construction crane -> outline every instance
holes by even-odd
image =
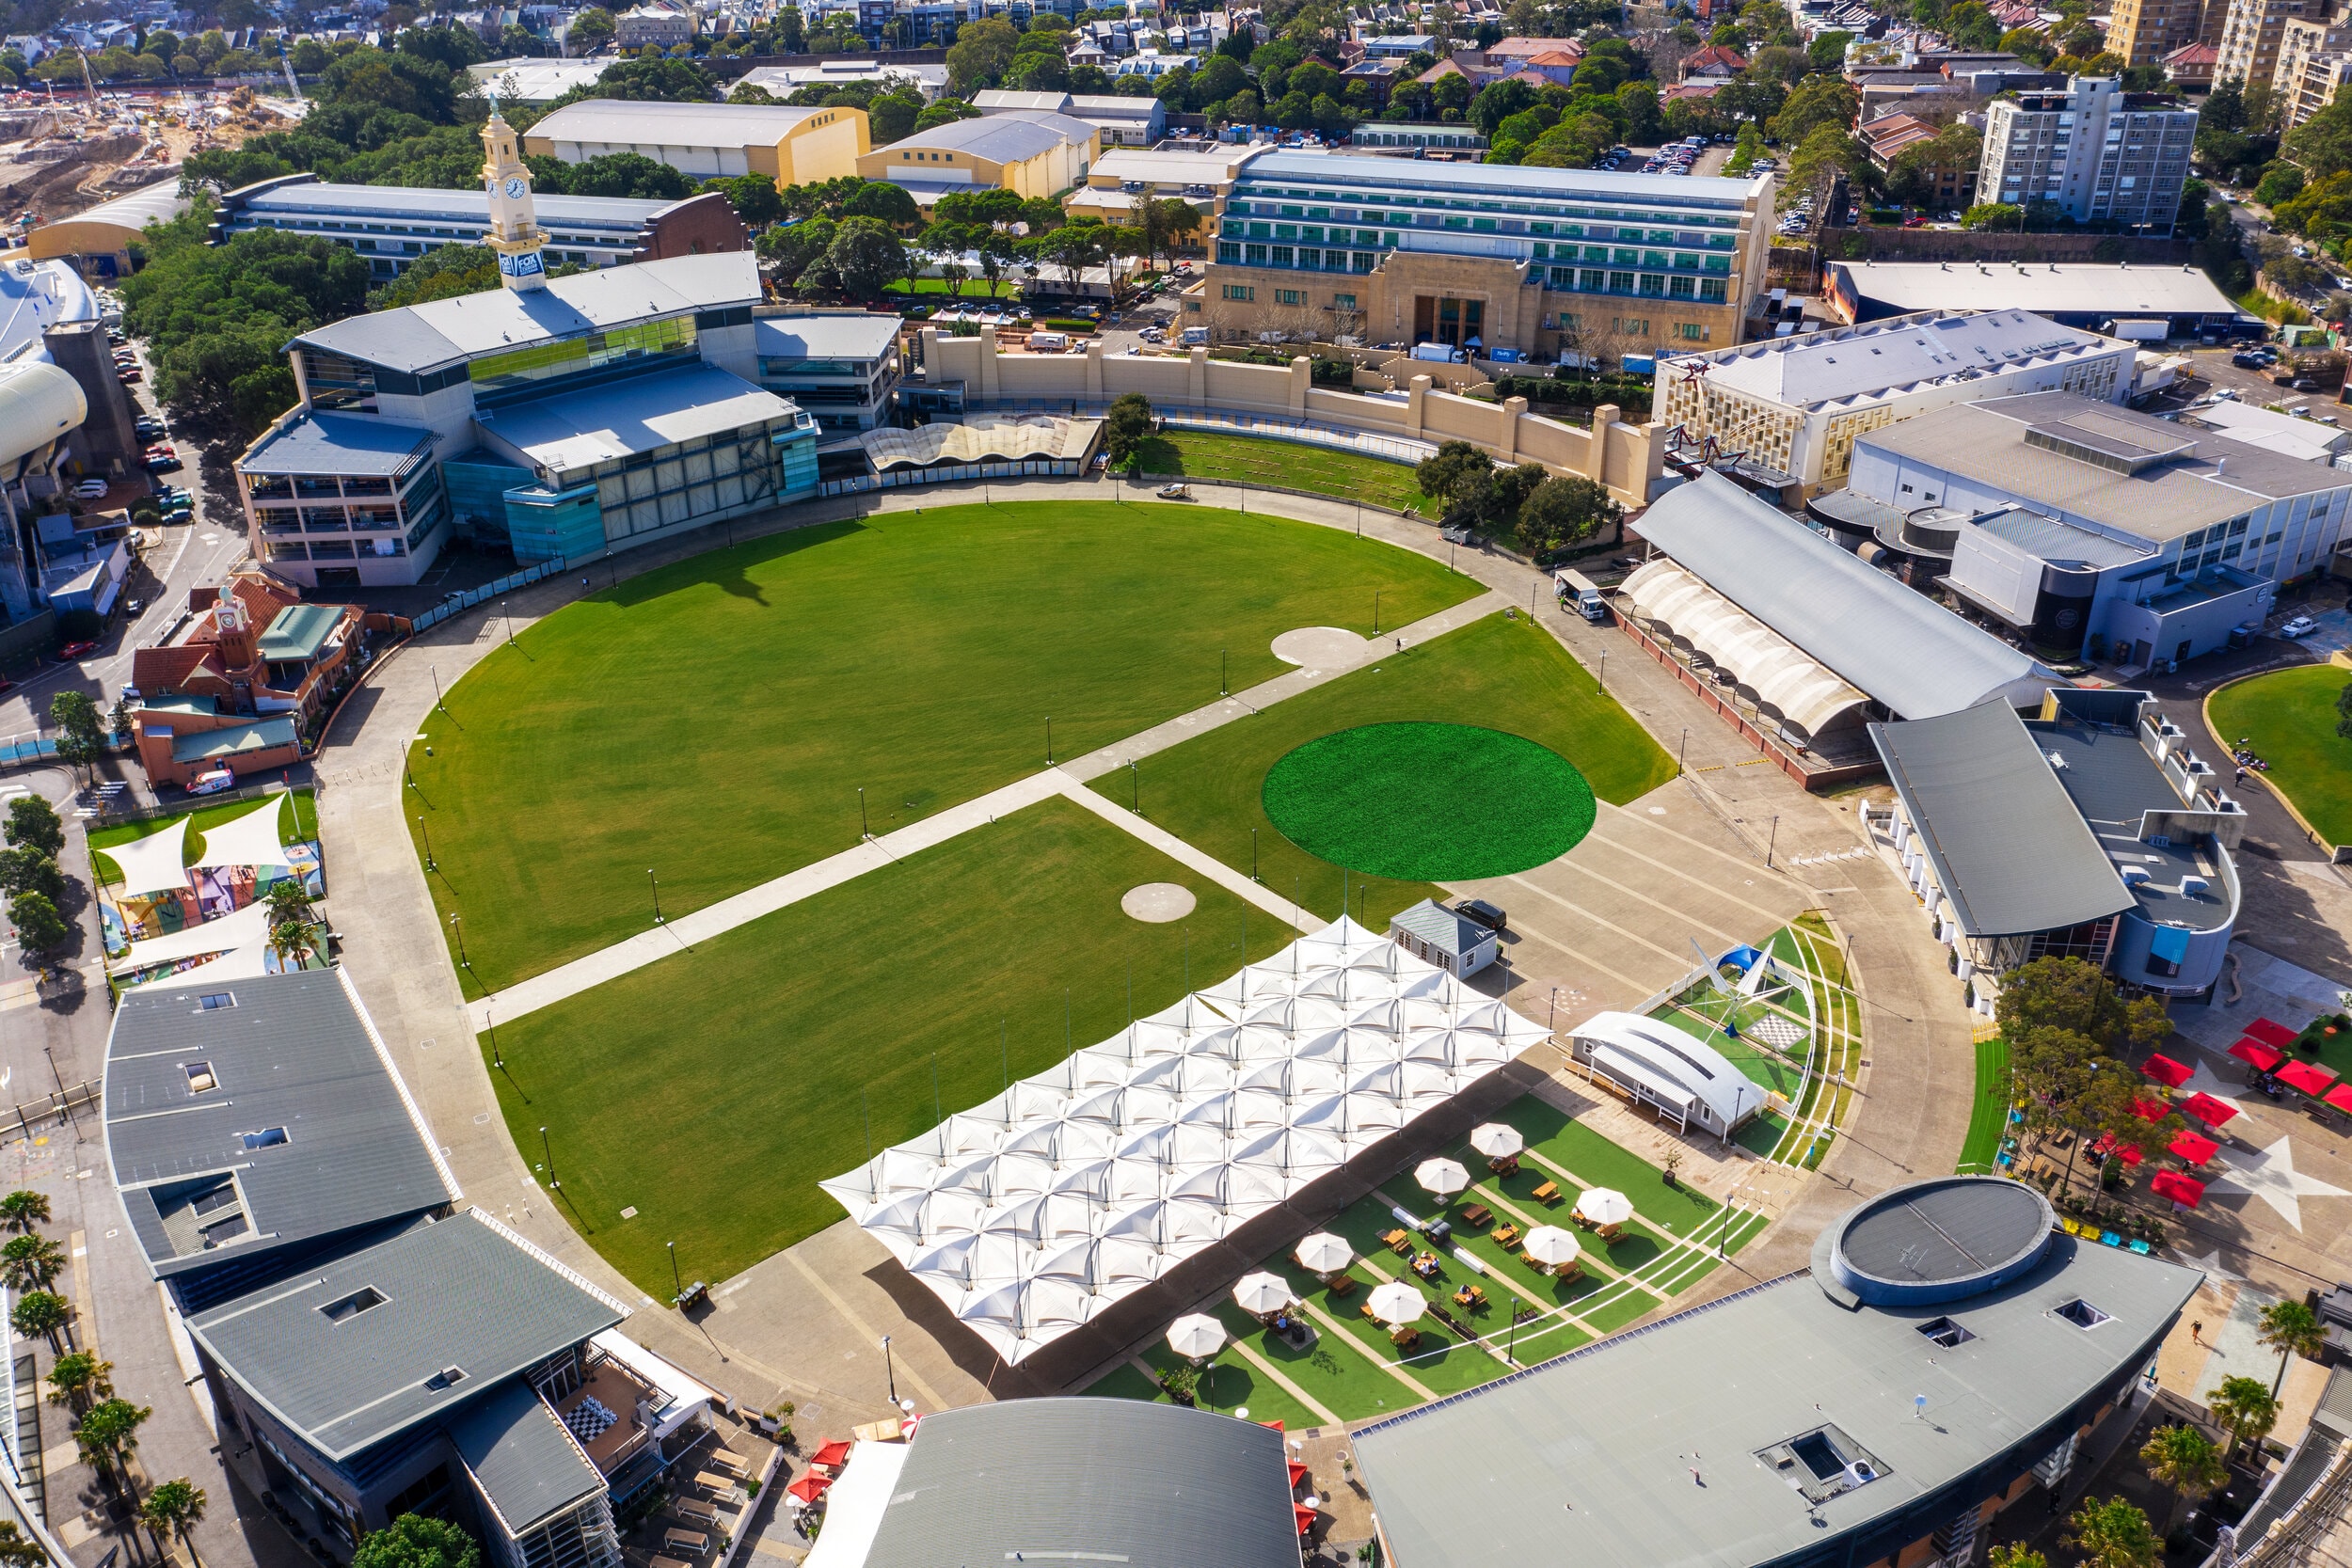
[[[307,106],[296,74],[292,66],[284,37],[281,33],[278,40],[283,71],[294,103],[299,106]]]
[[[99,116],[99,103],[98,93],[89,69],[87,51],[77,51],[77,57],[84,79],[88,102],[87,121],[95,126]]]

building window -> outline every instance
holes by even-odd
[[[1223,286],[1223,298],[1227,300],[1247,302],[1254,299],[1254,286],[1228,284]]]
[[[1621,316],[1614,318],[1613,332],[1622,337],[1647,337],[1649,323],[1646,318],[1626,318]]]
[[[1676,325],[1676,335],[1684,341],[1709,341],[1709,328],[1703,324],[1690,323],[1680,323]]]
[[[1351,311],[1357,309],[1357,296],[1352,293],[1334,293],[1333,298],[1333,309]]]
[[[1245,264],[1263,267],[1267,264],[1268,245],[1252,243],[1245,245]]]
[[[1239,243],[1220,241],[1217,246],[1217,261],[1221,264],[1231,265],[1239,264],[1242,259],[1242,246]]]
[[[1277,291],[1277,302],[1284,306],[1296,306],[1303,303],[1304,295],[1302,291],[1290,289],[1281,289]]]

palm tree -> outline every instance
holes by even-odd
[[[141,1519],[162,1546],[174,1538],[186,1546],[191,1562],[200,1565],[193,1544],[192,1530],[204,1517],[207,1495],[184,1477],[157,1484],[141,1507]]]
[[[2154,1568],[2163,1549],[2144,1513],[2121,1496],[2105,1499],[2089,1499],[2069,1518],[2062,1543],[2081,1553],[2084,1568]]]
[[[1990,1568],[2050,1568],[2045,1555],[2024,1544],[2011,1544],[1994,1546],[1989,1554]]]
[[[45,1381],[52,1385],[49,1399],[54,1403],[72,1405],[77,1412],[87,1409],[93,1401],[112,1398],[115,1392],[110,1378],[112,1363],[99,1359],[93,1353],[83,1351],[58,1356]]]
[[[71,1307],[64,1298],[47,1291],[34,1291],[21,1296],[10,1314],[10,1323],[18,1334],[26,1338],[41,1337],[47,1339],[53,1350],[61,1349],[59,1335],[71,1319]]]
[[[29,1190],[16,1190],[0,1198],[0,1224],[9,1229],[21,1232],[29,1232],[36,1224],[49,1222],[51,1218],[51,1206],[49,1198],[40,1193]]]
[[[137,1430],[152,1414],[151,1408],[136,1406],[119,1398],[110,1398],[86,1413],[74,1434],[83,1460],[113,1478],[123,1490],[132,1490],[125,1462],[137,1446]]]
[[[2257,1378],[2230,1377],[2207,1396],[2207,1408],[2230,1434],[2232,1441],[2224,1458],[2233,1456],[2239,1442],[2258,1440],[2269,1433],[2279,1414],[2279,1402],[2269,1391],[2263,1388]]]
[[[21,1292],[30,1290],[47,1291],[65,1263],[65,1255],[56,1243],[40,1234],[24,1234],[11,1238],[0,1250],[0,1277],[10,1289]]]
[[[2168,1521],[2168,1534],[2183,1505],[2209,1494],[2227,1482],[2230,1471],[2217,1448],[2195,1426],[2181,1424],[2158,1428],[2137,1452],[2152,1478],[2171,1490],[2175,1498]]]
[[[2284,1372],[2292,1355],[2317,1360],[2324,1347],[2324,1333],[2313,1310],[2300,1300],[2280,1300],[2264,1308],[2259,1317],[2259,1343],[2279,1352],[2281,1359],[2272,1390],[2274,1399],[2282,1386]]]

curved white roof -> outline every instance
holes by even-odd
[[[1867,696],[1668,559],[1658,558],[1642,565],[1627,578],[1620,591],[1645,618],[1661,622],[1751,689],[1808,736],[1819,734],[1844,714],[1867,705]]]
[[[1664,1078],[1708,1106],[1726,1129],[1763,1105],[1764,1091],[1708,1044],[1676,1026],[1637,1014],[1604,1010],[1573,1029],[1572,1038],[1604,1047],[1631,1060],[1649,1074]]]
[[[69,435],[87,419],[87,397],[70,373],[45,358],[29,356],[0,366],[0,465],[8,465]]]
[[[99,314],[96,300],[87,283],[69,266],[60,261],[35,261],[20,259],[0,266],[0,359],[6,359],[25,343],[39,343],[45,329],[66,322],[96,320]],[[37,356],[44,359],[49,357],[44,347]]]

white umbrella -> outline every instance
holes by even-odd
[[[1375,1289],[1366,1302],[1374,1317],[1392,1325],[1401,1325],[1417,1320],[1426,1309],[1427,1300],[1419,1291],[1400,1281],[1391,1281]]]
[[[1593,1188],[1585,1191],[1575,1205],[1573,1212],[1595,1225],[1618,1225],[1629,1220],[1633,1207],[1624,1194],[1610,1189]]]
[[[1581,1243],[1575,1235],[1559,1227],[1540,1225],[1528,1232],[1524,1242],[1524,1249],[1540,1263],[1549,1267],[1557,1267],[1576,1260],[1581,1251]]]
[[[1448,1198],[1469,1186],[1469,1174],[1461,1164],[1450,1159],[1436,1158],[1422,1163],[1415,1171],[1416,1180],[1424,1189],[1441,1198]]]
[[[1491,1158],[1506,1158],[1518,1154],[1524,1148],[1524,1139],[1517,1130],[1506,1125],[1488,1123],[1475,1128],[1470,1137],[1470,1143],[1475,1150]]]
[[[1252,1315],[1279,1311],[1290,1305],[1292,1293],[1283,1279],[1269,1273],[1260,1272],[1244,1276],[1237,1284],[1233,1292],[1235,1303]]]
[[[1300,1266],[1319,1275],[1334,1273],[1348,1267],[1353,1259],[1353,1251],[1344,1240],[1327,1232],[1319,1232],[1306,1237],[1293,1254]]]
[[[1168,1342],[1176,1353],[1190,1359],[1201,1359],[1215,1354],[1225,1343],[1226,1332],[1222,1324],[1215,1318],[1200,1314],[1192,1314],[1175,1320],[1168,1334]]]

